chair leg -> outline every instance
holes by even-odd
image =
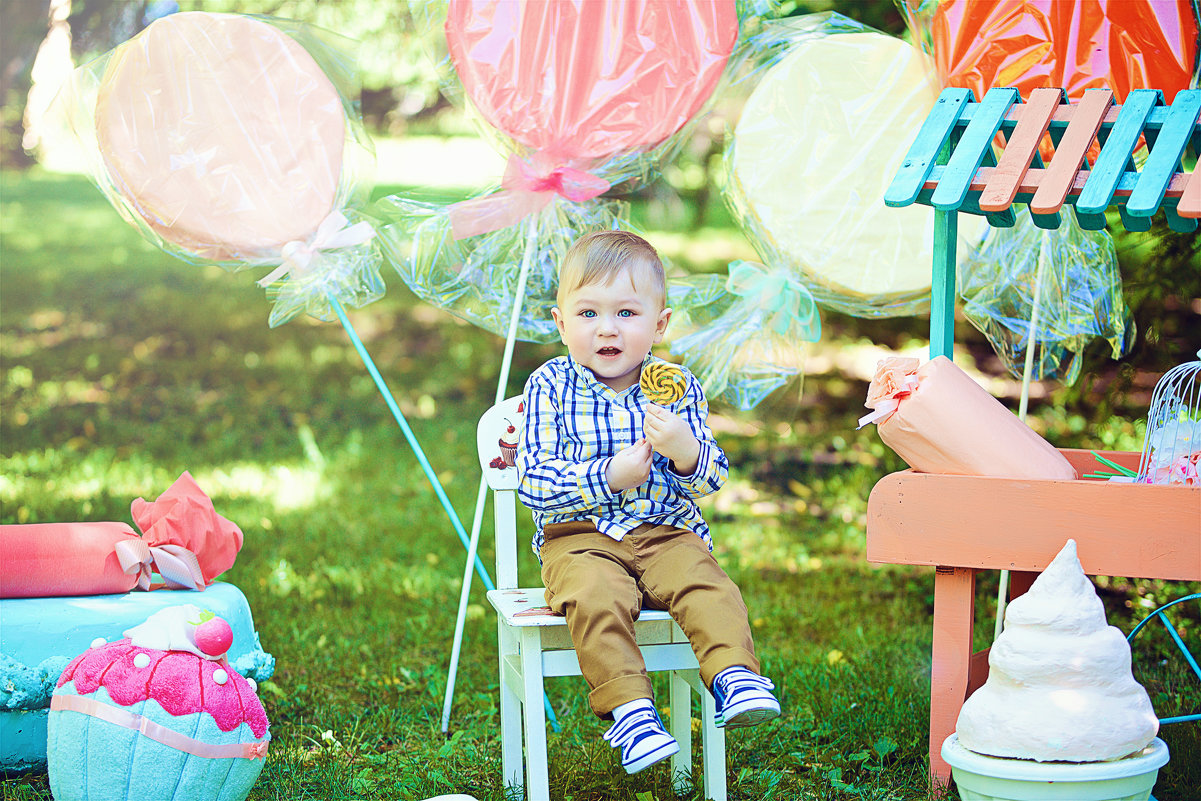
[[[523,717],[525,733],[526,757],[527,795],[528,801],[549,801],[548,765],[545,714],[542,700],[544,692],[540,633],[536,627],[528,627],[521,630],[521,656],[523,680]]]
[[[699,692],[701,699],[703,770],[704,797],[710,801],[726,801],[726,758],[725,731],[715,725],[716,701],[708,690]]]
[[[509,682],[505,668],[506,657],[517,653],[517,641],[511,629],[501,620],[498,624],[500,695],[499,706],[501,729],[502,757],[502,786],[507,794],[510,787],[516,787],[519,793],[524,794],[524,781],[522,755],[522,739],[521,699],[518,691]]]
[[[693,787],[692,774],[691,739],[691,697],[692,689],[687,681],[679,671],[671,671],[669,675],[670,723],[671,734],[679,744],[680,750],[672,757],[672,777],[677,793],[686,793]]]

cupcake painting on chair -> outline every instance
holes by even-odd
[[[495,469],[504,469],[516,466],[516,459],[524,410],[524,404],[520,403],[517,408],[517,414],[515,419],[507,418],[502,418],[504,426],[499,433],[498,444],[500,451],[500,456],[492,459],[490,466]]]

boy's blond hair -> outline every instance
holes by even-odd
[[[666,280],[663,265],[653,246],[639,235],[617,229],[593,232],[580,237],[569,249],[560,266],[556,304],[562,306],[566,295],[582,287],[597,284],[606,284],[617,275],[627,271],[634,275],[648,278],[657,296],[660,310],[666,307]]]

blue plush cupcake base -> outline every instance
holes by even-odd
[[[51,791],[56,801],[142,801],[146,799],[170,799],[174,801],[243,801],[266,763],[264,758],[206,758],[183,752],[150,739],[138,732],[77,711],[50,711],[48,731],[49,771]],[[229,732],[221,732],[210,714],[203,712],[179,716],[170,715],[155,700],[145,700],[123,708],[112,701],[103,687],[90,696],[93,700],[131,712],[205,743],[216,744],[258,742],[245,722]],[[75,695],[73,682],[66,684],[57,693]]]

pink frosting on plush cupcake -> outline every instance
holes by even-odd
[[[183,650],[168,651],[139,646],[129,638],[91,648],[73,660],[59,677],[58,688],[74,680],[76,693],[84,695],[104,686],[114,703],[127,706],[153,698],[166,712],[176,716],[207,712],[222,731],[229,732],[245,721],[257,738],[264,737],[268,726],[265,710],[248,681],[229,666],[224,658],[212,659]]]

